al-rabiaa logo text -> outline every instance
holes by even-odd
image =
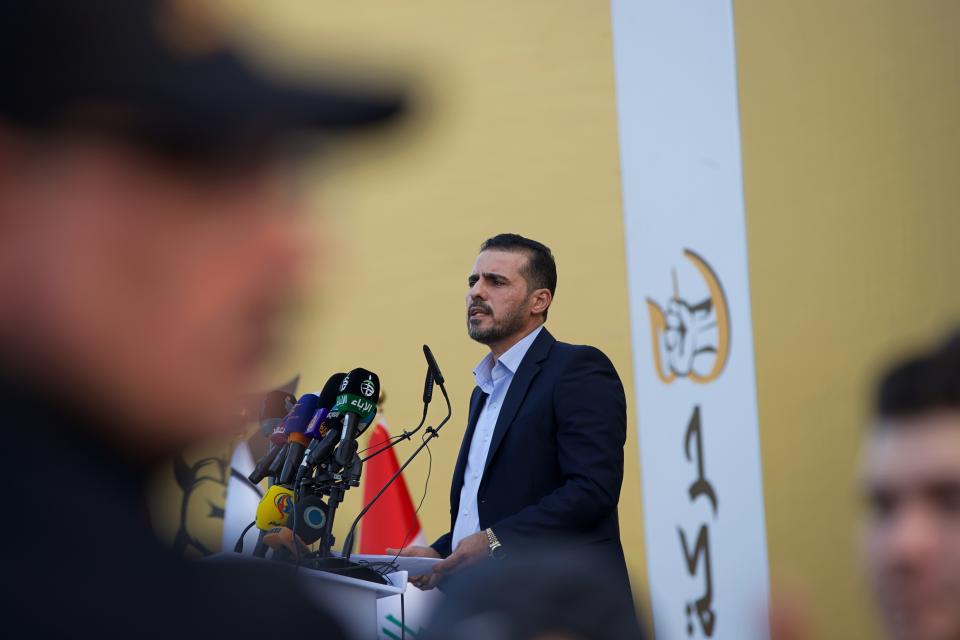
[[[372,381],[372,376],[361,383],[360,389],[364,396],[369,397],[373,396],[376,388]]]
[[[728,361],[730,349],[730,321],[727,301],[720,281],[714,270],[700,255],[686,248],[683,255],[695,268],[706,286],[706,296],[693,301],[682,296],[676,267],[673,271],[673,293],[664,308],[652,299],[646,299],[650,317],[654,366],[658,378],[665,384],[673,383],[677,378],[685,378],[697,384],[705,384],[718,379]],[[684,290],[702,288],[685,281]]]

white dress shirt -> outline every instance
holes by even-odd
[[[488,397],[479,415],[470,446],[460,495],[459,508],[451,538],[451,548],[455,550],[462,539],[480,531],[477,497],[493,435],[502,405],[516,371],[531,345],[542,330],[542,324],[496,359],[489,352],[473,371],[476,384]]]

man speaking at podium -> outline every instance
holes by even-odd
[[[608,358],[596,348],[558,342],[544,327],[557,284],[556,265],[550,249],[541,243],[513,234],[500,234],[484,242],[468,280],[466,304],[468,335],[491,349],[474,370],[476,386],[471,397],[467,428],[454,473],[451,491],[451,530],[429,547],[406,548],[403,555],[441,557],[432,574],[413,580],[419,588],[430,589],[464,568],[484,560],[505,561],[543,550],[561,552],[582,552],[598,562],[597,568],[633,602],[619,535],[617,508],[623,476],[623,450],[626,434],[626,404],[621,380]]]

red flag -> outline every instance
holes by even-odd
[[[404,478],[401,473],[363,518],[360,539],[359,552],[365,554],[385,554],[387,548],[399,548],[420,541],[421,527]],[[364,463],[364,504],[368,504],[399,468],[399,464],[393,448]],[[389,443],[389,435],[381,419],[372,432],[368,444],[371,454]]]

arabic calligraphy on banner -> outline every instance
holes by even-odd
[[[732,3],[691,0],[612,0],[625,235],[648,573],[657,638],[709,638],[719,640],[765,640],[769,632],[760,625],[768,600],[768,577],[744,209],[743,205]]]
[[[702,577],[703,587],[702,594],[686,606],[688,636],[694,634],[694,614],[705,636],[712,637],[715,629],[716,614],[713,608],[713,588],[709,531],[710,523],[708,519],[699,526],[695,543],[692,550],[688,544],[687,534],[681,526],[677,526],[681,547],[689,576]],[[711,508],[714,521],[718,514],[718,499],[716,491],[706,475],[701,430],[702,426],[700,406],[696,406],[690,418],[684,439],[684,450],[687,460],[695,463],[696,475],[688,490],[690,504],[696,506],[698,499],[703,498]]]

